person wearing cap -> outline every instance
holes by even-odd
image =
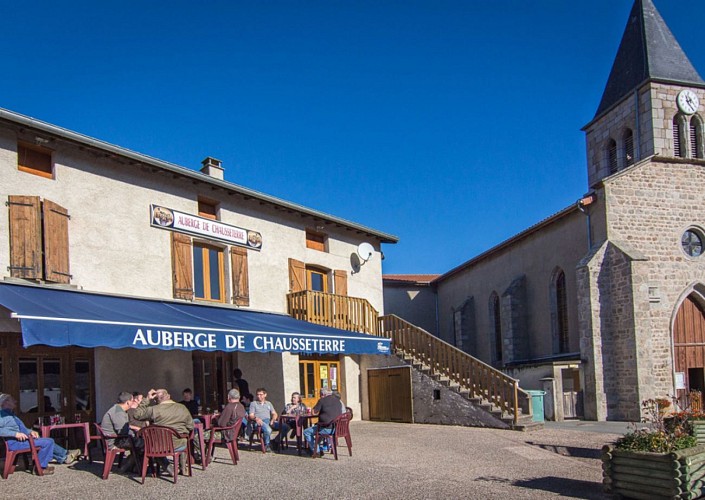
[[[38,432],[29,430],[24,424],[14,413],[16,401],[10,394],[0,394],[0,437],[10,438],[7,442],[9,449],[13,451],[29,449],[29,435],[33,438],[38,450],[39,465],[43,470],[43,474],[53,474],[54,468],[48,465],[50,460],[53,459],[60,463],[68,464],[73,463],[80,454],[80,450],[72,450],[68,451],[58,445],[50,438],[40,438]]]
[[[313,414],[318,415],[319,419],[317,424],[304,430],[303,434],[309,448],[308,453],[315,458],[322,452],[316,447],[315,439],[316,428],[321,435],[330,434],[334,431],[331,427],[318,427],[321,426],[329,425],[335,418],[342,414],[341,401],[335,397],[330,389],[326,388],[321,388],[320,393],[321,397],[313,409]]]

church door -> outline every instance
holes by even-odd
[[[690,391],[705,391],[705,313],[702,308],[691,295],[685,299],[677,313],[673,329],[674,355],[674,361],[677,380],[677,395],[680,401],[685,402]]]

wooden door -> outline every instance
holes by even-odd
[[[299,363],[300,369],[300,392],[303,403],[310,407],[314,406],[320,397],[320,388],[326,388],[342,393],[342,379],[340,369],[340,362],[338,356],[323,357],[314,357],[301,355]]]
[[[9,333],[1,333],[2,339],[0,343],[0,391],[10,393],[18,402],[17,413],[28,427],[37,423],[39,418],[45,419],[52,416],[62,416],[67,422],[82,421],[95,421],[95,412],[93,350],[75,347],[53,348],[42,346],[35,346],[28,348],[22,348],[19,334]]]
[[[206,413],[220,408],[225,404],[227,392],[227,385],[225,365],[223,354],[219,352],[193,352],[194,398]]]
[[[685,389],[677,390],[677,396],[682,399],[692,389],[700,389],[703,385],[703,381],[698,378],[705,367],[705,315],[702,308],[691,295],[684,300],[677,313],[673,328],[674,358],[675,370],[685,382]]]
[[[413,423],[413,412],[411,376],[411,367],[397,367],[389,368],[368,370],[369,415],[370,420]]]

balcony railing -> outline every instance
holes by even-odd
[[[349,331],[378,335],[379,321],[379,315],[377,311],[366,299],[313,291],[302,291],[288,294],[287,298],[289,314],[296,319]]]

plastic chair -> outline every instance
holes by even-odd
[[[262,430],[262,427],[254,423],[253,422],[251,429],[253,430],[250,434],[249,443],[251,449],[253,446],[253,442],[255,438],[259,439],[262,453],[266,453],[266,447]]]
[[[34,438],[30,435],[28,440],[30,445],[28,449],[16,450],[13,451],[9,449],[9,440],[12,438],[1,438],[5,445],[5,462],[2,475],[3,479],[7,479],[9,475],[15,471],[16,467],[15,463],[18,456],[22,455],[25,461],[26,466],[29,470],[29,465],[27,459],[27,454],[31,454],[31,456],[35,470],[37,475],[43,476],[43,469],[41,468],[38,456],[38,446],[35,445]]]
[[[213,455],[213,448],[215,444],[225,444],[230,454],[233,464],[237,465],[239,459],[239,455],[237,447],[237,440],[242,424],[242,419],[238,418],[236,423],[231,426],[223,427],[211,427],[210,431],[211,431],[208,442],[206,456],[202,457],[204,469],[210,464],[211,458]],[[220,432],[222,437],[220,439],[216,437],[216,432]],[[226,439],[227,435],[231,436],[231,439]]]
[[[149,461],[154,458],[163,458],[172,457],[174,465],[174,485],[177,481],[179,464],[179,459],[182,453],[186,453],[188,469],[188,475],[192,476],[192,464],[191,455],[189,451],[189,441],[187,441],[185,449],[180,451],[175,451],[174,444],[174,439],[181,439],[182,437],[175,430],[168,427],[154,425],[150,425],[140,430],[138,434],[144,441],[144,450],[141,477],[143,485],[144,483]],[[156,475],[156,466],[154,469],[153,477]]]
[[[314,442],[317,445],[313,451],[313,457],[318,457],[318,444],[323,441],[328,442],[334,454],[335,460],[338,460],[337,447],[338,436],[337,432],[340,424],[343,419],[349,419],[347,412],[340,415],[328,424],[322,424],[319,422],[316,426]],[[327,435],[319,432],[324,429],[332,429],[331,433]]]
[[[349,456],[352,456],[352,442],[349,428],[349,424],[352,418],[352,412],[347,412],[338,417],[338,422],[336,426],[335,432],[336,450],[337,448],[337,441],[342,438],[344,438],[349,452]]]
[[[96,431],[96,436],[90,438],[99,441],[104,452],[104,465],[102,475],[102,479],[105,480],[108,478],[116,457],[119,456],[118,465],[120,465],[127,450],[122,448],[117,447],[109,448],[107,441],[109,439],[115,439],[119,436],[105,434],[100,425],[96,423],[92,423]]]

